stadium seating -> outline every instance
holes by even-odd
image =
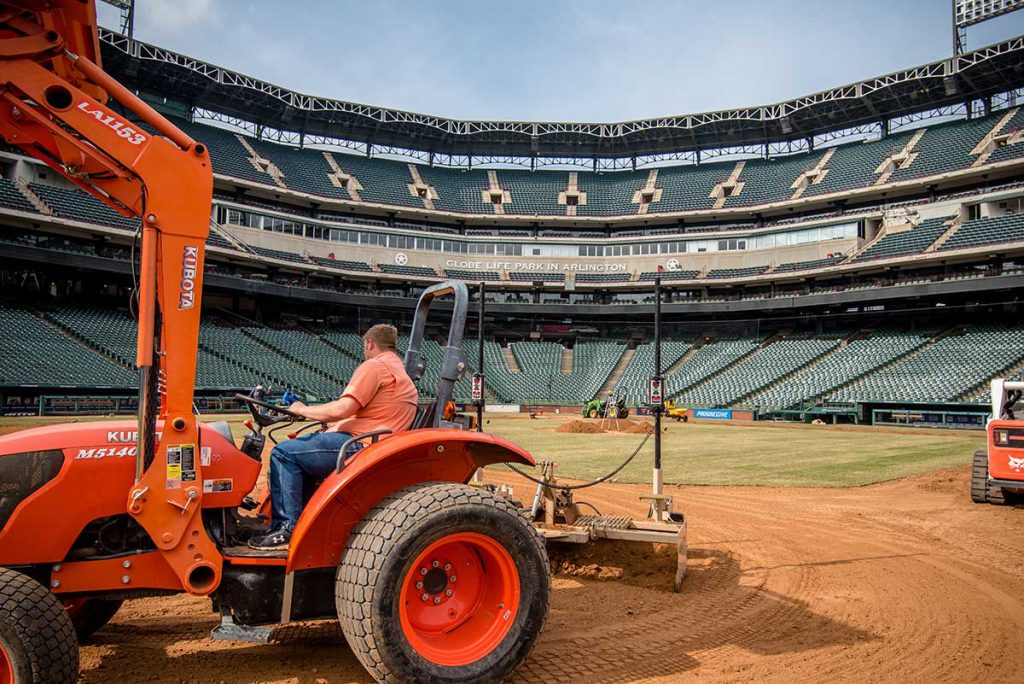
[[[684,390],[697,384],[754,351],[760,343],[757,339],[740,339],[708,343],[698,347],[693,354],[677,371],[666,376],[665,381],[665,393],[667,397],[675,397]]]
[[[893,332],[876,333],[867,338],[853,340],[837,349],[819,362],[802,369],[780,383],[756,394],[742,403],[760,407],[786,408],[809,401],[866,374],[883,365],[908,353],[926,343],[930,337],[926,335]]]
[[[103,388],[107,387],[130,388],[136,386],[136,377],[133,372],[70,338],[28,311],[0,303],[0,385],[12,386],[64,388]]]
[[[565,273],[559,273],[525,272],[518,272],[514,271],[509,273],[510,280],[521,282],[564,282],[565,278]]]
[[[589,283],[616,283],[629,282],[631,279],[631,274],[626,272],[620,272],[618,273],[580,273],[575,276],[575,282],[580,284]]]
[[[912,152],[917,157],[892,172],[885,182],[912,180],[969,167],[977,158],[969,153],[1005,112],[999,112],[971,121],[955,121],[926,127]],[[920,129],[900,131],[880,139],[838,145],[824,167],[826,172],[819,183],[806,186],[803,197],[828,194],[874,185],[881,175],[875,171],[892,155],[901,151]],[[280,171],[279,180],[290,190],[336,200],[355,200],[348,188],[337,186],[328,179],[333,170],[321,151],[262,141],[243,134],[246,144]],[[648,214],[713,209],[712,189],[732,174],[736,161],[660,167],[654,187],[662,191],[660,199],[648,205]],[[360,188],[357,194],[362,202],[424,209],[424,200],[408,189],[414,179],[407,163],[334,151],[330,153],[341,171],[357,178]],[[824,150],[768,159],[747,159],[738,180],[745,185],[739,193],[725,198],[725,207],[749,207],[790,199],[797,176],[818,164]],[[567,207],[557,199],[568,188],[568,172],[501,169],[494,171],[501,189],[509,192],[511,201],[502,205],[506,215],[565,216]],[[612,216],[637,214],[638,207],[632,196],[647,183],[647,171],[615,171],[602,173],[578,172],[578,186],[588,199],[575,208],[579,216]],[[489,185],[487,172],[416,165],[416,174],[438,193],[432,204],[436,210],[494,215],[494,206],[482,196]],[[175,120],[183,130],[209,146],[216,174],[277,187],[275,177],[249,159],[251,155],[234,132],[216,126]],[[1016,144],[997,149],[984,162],[995,163],[1024,156],[1024,145]],[[1024,126],[1024,115],[1020,111],[1002,130],[1009,132]]]
[[[308,257],[316,264],[330,269],[344,271],[367,272],[372,272],[371,266],[364,262],[359,262],[348,260],[340,260],[314,256]]]
[[[31,183],[30,187],[53,211],[58,217],[134,231],[138,225],[138,220],[124,217],[97,199],[82,191],[50,185]]]
[[[1003,216],[974,219],[965,223],[944,243],[939,247],[939,251],[944,251],[978,246],[996,243],[1004,243],[1024,240],[1024,215],[1018,214],[1008,214]]]
[[[835,340],[779,340],[766,345],[727,370],[676,395],[676,402],[690,406],[701,407],[723,407],[731,405],[746,396],[776,381],[835,348],[840,343]]]
[[[493,282],[500,281],[500,273],[493,271],[471,271],[456,269],[445,269],[446,277],[453,279],[471,282],[489,281]]]
[[[631,404],[637,405],[646,401],[648,392],[648,382],[654,371],[654,359],[655,351],[653,343],[642,343],[637,346],[632,358],[624,370],[614,389],[618,394],[626,396]],[[662,374],[666,371],[690,350],[691,345],[687,342],[676,340],[662,340]]]
[[[38,213],[36,209],[21,192],[14,183],[5,178],[0,178],[0,206],[25,212],[34,213]]]
[[[751,277],[763,274],[767,270],[767,266],[756,266],[754,267],[727,269],[715,269],[711,270],[707,273],[706,277],[710,279],[735,278],[740,278]]]
[[[409,276],[415,277],[438,278],[437,270],[426,267],[391,264],[380,264],[380,268],[382,272],[390,274]]]
[[[773,273],[783,273],[826,268],[841,263],[846,257],[841,255],[830,258],[796,262],[788,262],[780,264],[773,269]]]
[[[241,331],[279,352],[282,355],[308,368],[314,369],[317,374],[326,376],[331,382],[318,384],[316,388],[330,398],[332,388],[338,396],[358,364],[353,357],[336,349],[311,333],[301,330],[278,330],[264,327],[244,326]]]
[[[947,336],[921,348],[914,354],[890,366],[863,378],[830,394],[827,399],[832,402],[848,402],[869,400],[884,401],[953,401],[975,386],[1024,358],[1024,329],[992,326],[971,328],[961,333]]]
[[[689,280],[696,279],[699,275],[699,271],[695,270],[677,270],[673,271],[649,272],[642,272],[638,279],[641,282],[652,282],[659,276],[663,281],[682,280]]]
[[[302,394],[317,398],[331,398],[339,396],[345,378],[333,378],[325,374],[305,367],[247,336],[236,329],[214,320],[207,320],[201,327],[199,337],[201,348],[223,359],[237,364],[258,376],[261,383],[272,386],[279,391],[289,384]]]
[[[280,250],[266,248],[249,245],[249,248],[257,255],[269,258],[303,264],[309,264],[301,255]]]
[[[948,228],[946,223],[950,218],[935,218],[922,221],[919,225],[912,229],[899,232],[887,233],[880,239],[855,257],[853,261],[857,262],[915,254],[920,253],[939,238]]]

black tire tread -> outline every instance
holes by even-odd
[[[57,597],[35,580],[19,572],[6,568],[0,568],[0,623],[5,634],[16,639],[29,663],[30,679],[31,684],[58,684],[73,683],[77,679],[79,662],[78,643],[73,625],[62,604]],[[13,664],[17,673],[19,665]]]
[[[971,498],[974,503],[988,503],[988,473],[987,450],[977,450],[973,456],[971,476]]]
[[[487,491],[461,484],[448,482],[425,482],[401,489],[386,497],[367,513],[350,535],[337,573],[336,600],[342,630],[354,654],[373,677],[380,682],[400,682],[386,666],[380,645],[375,642],[369,611],[364,609],[370,602],[381,567],[390,550],[402,536],[408,523],[429,511],[472,504],[489,505],[505,512],[528,528],[546,567],[548,563],[546,547],[542,537],[510,502]]]

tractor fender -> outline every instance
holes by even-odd
[[[314,493],[300,517],[292,536],[285,572],[337,565],[351,531],[372,507],[393,492],[420,482],[468,482],[477,468],[494,463],[510,462],[534,466],[536,461],[524,450],[510,441],[490,434],[448,429],[423,429],[401,433],[364,448],[353,457],[342,471],[330,474]]]

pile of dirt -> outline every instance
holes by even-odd
[[[654,430],[653,425],[645,421],[620,420],[617,431],[618,432],[630,434],[653,434]]]
[[[573,420],[567,422],[555,429],[556,432],[564,433],[583,434],[597,434],[606,432],[598,423],[581,420]]]
[[[666,544],[654,544],[607,540],[601,540],[593,543],[581,545],[573,544],[549,545],[549,557],[553,573],[563,576],[599,580],[611,580],[662,591],[671,591],[677,566],[677,552],[673,546]]]

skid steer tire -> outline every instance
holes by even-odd
[[[619,417],[624,419],[629,417],[629,413],[630,413],[628,408],[626,409],[622,409],[620,413],[619,412]]]
[[[48,590],[32,578],[10,569],[0,568],[0,681],[21,684],[71,684],[77,679],[79,662],[78,645],[73,625],[60,600]]]
[[[83,642],[89,637],[108,623],[114,616],[122,605],[123,600],[114,600],[88,598],[68,601],[63,604],[71,620],[78,638],[79,642]]]
[[[542,537],[510,503],[490,493],[461,484],[433,482],[411,486],[393,493],[368,512],[349,537],[336,576],[336,608],[349,647],[378,682],[496,682],[504,680],[529,654],[536,642],[547,614],[550,591],[550,566]]]
[[[988,503],[988,458],[986,450],[977,450],[973,457],[971,476],[971,500],[975,503]]]

